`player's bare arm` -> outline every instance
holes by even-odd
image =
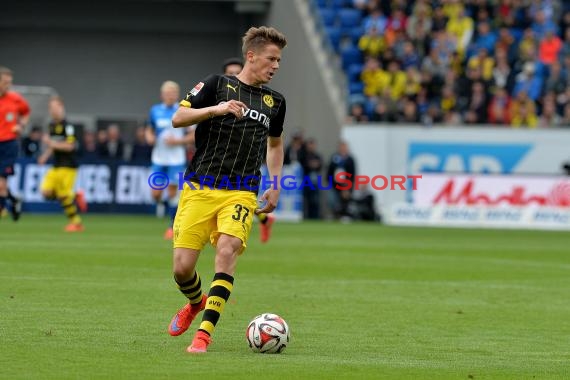
[[[26,125],[28,124],[29,120],[29,116],[30,115],[20,116],[18,124],[14,125],[13,129],[12,127],[12,132],[19,135],[23,132]]]
[[[71,152],[75,150],[75,143],[64,141],[57,141],[51,140],[51,148],[55,151],[67,152]]]
[[[182,138],[178,138],[173,136],[170,136],[165,139],[166,144],[170,146],[185,145],[187,145],[194,144],[195,140],[195,136],[194,131],[189,128],[188,127],[188,132]]]
[[[23,128],[21,124],[17,124],[12,127],[12,132],[18,135],[22,134]]]
[[[53,139],[48,135],[44,135],[42,140],[47,149],[45,153],[51,153],[47,157],[48,159],[52,152],[54,151],[71,152],[75,150],[76,146],[74,142],[62,141],[58,141]]]
[[[269,136],[267,142],[267,164],[269,175],[272,181],[276,178],[277,180],[275,184],[265,191],[261,197],[261,200],[266,203],[262,208],[255,210],[256,214],[263,213],[270,213],[276,209],[280,193],[279,183],[280,184],[284,157],[283,142],[282,137],[273,137]]]
[[[50,144],[51,140],[49,136],[50,135],[43,135],[42,140],[42,141],[47,148],[46,149],[38,158],[37,162],[39,163],[37,164],[43,165],[46,163],[53,153],[53,149],[52,149]]]
[[[37,161],[39,165],[44,165],[49,159],[53,153],[53,150],[50,148],[48,148],[39,156]]]
[[[172,124],[174,128],[186,127],[195,124],[197,124],[208,119],[219,116],[223,116],[231,113],[238,118],[242,118],[247,107],[242,101],[231,100],[230,101],[218,104],[219,105],[202,108],[179,107],[174,115],[172,119]]]
[[[149,145],[154,146],[156,141],[156,136],[152,128],[153,127],[147,126],[145,129],[145,140]]]

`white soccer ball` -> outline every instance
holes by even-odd
[[[250,348],[257,353],[281,353],[285,348],[289,342],[290,338],[290,334],[288,325],[283,318],[275,314],[269,313],[265,313],[255,317],[249,324],[246,331],[246,338]]]

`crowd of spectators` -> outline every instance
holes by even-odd
[[[570,127],[570,2],[555,0],[444,0],[439,1],[375,0],[317,1],[320,10],[330,11],[334,5],[359,10],[358,28],[344,31],[337,49],[350,82],[350,105],[347,121],[351,123],[374,122],[469,124],[495,124],[529,128],[556,127]],[[334,30],[335,24],[343,21],[337,16],[324,31]],[[348,54],[355,50],[358,54]]]
[[[310,181],[313,186],[303,186],[303,215],[305,219],[317,219],[321,218],[319,183],[323,170],[324,164],[322,156],[317,147],[317,141],[313,138],[306,139],[302,131],[297,131],[292,134],[292,138],[288,141],[284,150],[284,165],[291,165],[297,163],[301,166],[302,174]]]
[[[351,154],[347,141],[340,141],[335,152],[331,154],[327,162],[318,149],[317,141],[313,138],[305,138],[301,130],[293,133],[291,139],[287,142],[284,153],[284,164],[289,165],[297,163],[301,166],[303,177],[303,215],[305,219],[320,219],[329,215],[332,219],[344,221],[358,220],[371,221],[379,221],[380,217],[376,212],[375,201],[369,187],[365,186],[354,191],[351,189],[341,190],[346,185],[336,181],[338,173],[348,173],[353,178],[357,171],[355,158]],[[325,197],[328,210],[321,210],[321,197]],[[322,191],[322,187],[328,187],[328,191]]]
[[[141,126],[136,128],[132,142],[126,142],[123,136],[124,132],[120,125],[116,123],[112,123],[107,126],[100,128],[95,131],[79,128],[77,148],[78,156],[83,162],[114,161],[130,162],[145,165],[150,165],[152,148],[145,140],[145,127]],[[38,126],[34,126],[22,140],[21,145],[22,156],[30,158],[38,158],[44,148],[42,144],[43,129]]]

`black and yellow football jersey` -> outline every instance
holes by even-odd
[[[184,107],[201,108],[212,106],[231,100],[241,101],[247,105],[243,118],[239,119],[232,114],[212,118],[199,123],[195,132],[196,152],[185,173],[185,179],[201,182],[204,177],[217,188],[250,190],[255,191],[260,181],[260,166],[264,162],[268,136],[278,137],[282,135],[286,109],[285,97],[265,86],[259,87],[250,86],[240,81],[235,76],[211,75],[194,87],[179,104]]]
[[[64,121],[57,123],[52,121],[49,125],[49,132],[51,140],[68,142],[70,143],[77,144],[74,126]],[[54,167],[64,167],[77,168],[78,166],[76,155],[76,150],[69,152],[54,150],[53,154],[54,162]]]

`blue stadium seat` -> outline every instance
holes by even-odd
[[[320,15],[324,26],[327,27],[333,26],[336,24],[337,18],[337,11],[333,9],[324,8],[319,10]]]
[[[360,82],[350,82],[349,85],[349,94],[353,95],[354,94],[362,94],[364,89],[364,85],[363,83],[359,81]]]
[[[341,28],[350,29],[361,25],[362,17],[361,13],[359,10],[352,8],[343,8],[338,11],[338,14]]]
[[[349,65],[346,73],[348,77],[349,81],[358,81],[360,80],[360,76],[363,68],[363,64],[357,63]]]
[[[330,27],[326,27],[325,30],[327,36],[334,50],[334,51],[338,53],[340,49],[340,44],[342,35],[341,34],[341,29],[338,27],[332,26]]]
[[[368,101],[366,96],[362,93],[357,93],[353,94],[350,94],[349,97],[349,105],[356,104],[361,104],[365,105]]]
[[[329,1],[327,0],[314,0],[315,4],[318,8],[327,8],[329,5]]]
[[[343,47],[340,53],[342,61],[342,66],[345,73],[350,65],[357,64],[363,64],[363,59],[361,51],[356,46],[350,45],[351,46]]]
[[[377,102],[375,99],[371,98],[367,98],[366,102],[364,104],[364,108],[367,115],[371,118],[374,113],[374,110],[376,106]]]
[[[348,7],[353,7],[352,0],[332,0],[332,6],[338,9]]]
[[[360,39],[365,32],[364,27],[362,26],[356,26],[358,27],[353,27],[350,31],[350,37],[353,43],[353,44],[357,45]]]
[[[339,23],[342,30],[343,37],[347,37],[352,39],[352,32],[353,28],[361,26],[362,23],[360,11],[353,9],[345,9],[340,10],[338,14]]]

